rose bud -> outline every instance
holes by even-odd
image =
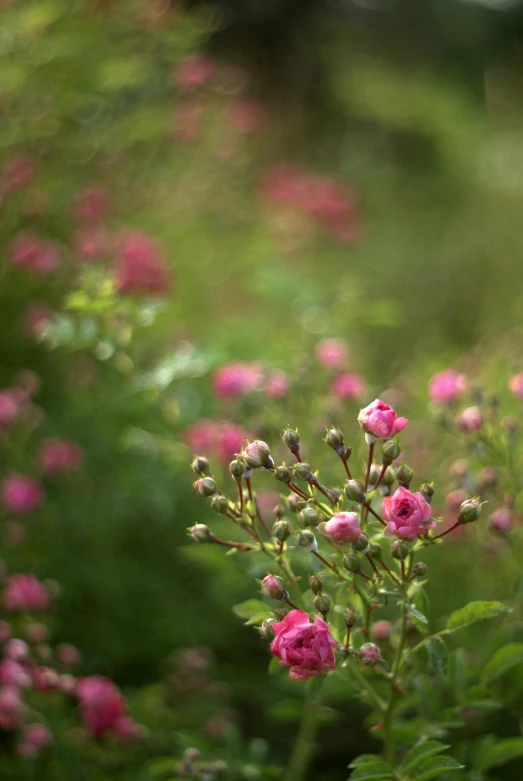
[[[358,619],[356,612],[350,609],[347,609],[344,614],[344,622],[346,627],[349,628],[353,627],[357,623]]]
[[[256,440],[253,442],[248,444],[243,450],[242,455],[249,467],[256,468],[272,465],[272,460],[269,447],[266,443],[261,440]]]
[[[329,597],[326,595],[317,595],[313,601],[313,605],[315,609],[325,617],[330,610],[331,603]]]
[[[379,641],[383,641],[387,640],[390,636],[392,628],[392,624],[386,620],[382,620],[375,622],[372,626],[371,631],[372,635],[375,639]]]
[[[472,406],[464,409],[460,412],[457,418],[457,424],[460,429],[466,432],[472,432],[480,429],[483,424],[483,414],[479,406]]]
[[[352,544],[353,549],[358,552],[366,554],[370,552],[370,547],[368,537],[362,533]]]
[[[281,600],[286,594],[284,580],[280,577],[269,573],[261,582],[261,588],[265,595],[275,599]]]
[[[398,417],[394,409],[379,399],[377,399],[365,408],[361,410],[358,416],[358,421],[369,437],[370,443],[378,438],[387,439],[400,432],[409,422],[405,417]]]
[[[405,462],[401,462],[403,463],[396,469],[396,477],[400,486],[408,488],[413,478],[414,474],[414,470],[408,466]]]
[[[493,512],[489,517],[489,526],[492,531],[503,533],[508,532],[512,524],[512,517],[513,515],[512,510],[508,507],[500,507]]]
[[[498,479],[497,471],[495,467],[490,466],[482,469],[479,476],[479,480],[482,485],[490,487],[495,487]]]
[[[371,466],[369,474],[369,483],[372,487],[377,483],[381,470],[377,464],[373,463]]]
[[[275,633],[273,627],[274,624],[277,623],[277,619],[273,618],[269,618],[264,620],[260,626],[259,630],[261,635],[263,639],[270,640],[274,639]]]
[[[300,450],[300,437],[297,431],[287,428],[283,433],[282,437],[284,444],[288,447],[291,452],[296,455]]]
[[[393,485],[396,479],[396,470],[393,466],[389,466],[386,470],[382,479],[382,484],[389,487]]]
[[[290,471],[288,467],[284,465],[281,465],[275,468],[274,475],[277,480],[288,485],[291,481],[291,475]]]
[[[219,514],[225,515],[228,511],[229,505],[228,499],[222,495],[217,494],[212,497],[211,502],[211,506],[212,510]]]
[[[320,516],[318,512],[315,508],[308,504],[299,514],[299,519],[300,523],[304,526],[311,526],[316,527],[320,522]]]
[[[385,465],[385,464],[389,465],[400,456],[401,452],[401,448],[398,442],[394,439],[388,439],[383,442],[381,450],[382,454],[382,464]]]
[[[426,564],[423,562],[416,562],[412,568],[412,572],[413,576],[419,579],[423,578],[426,574],[427,568]]]
[[[420,488],[420,492],[421,494],[428,504],[430,504],[435,491],[434,487],[432,483],[424,483]]]
[[[213,537],[212,533],[208,526],[201,524],[197,524],[189,530],[191,535],[195,541],[200,542],[208,542],[212,541]]]
[[[309,552],[315,552],[317,549],[317,542],[315,536],[310,530],[306,529],[299,532],[296,537],[297,544],[305,550]]]
[[[308,463],[302,462],[294,465],[294,474],[295,478],[301,481],[309,483],[315,478],[310,467]]]
[[[350,480],[345,484],[344,491],[347,500],[362,504],[365,503],[366,499],[365,493],[361,482],[356,480]]]
[[[343,566],[349,571],[353,573],[358,573],[361,569],[361,564],[359,554],[352,552],[344,555],[343,560]]]
[[[197,475],[202,476],[211,476],[212,473],[210,463],[208,459],[202,456],[196,456],[191,465],[193,470]]]
[[[449,471],[452,476],[461,480],[465,478],[469,472],[469,465],[467,459],[461,458],[453,462],[451,466]]]
[[[309,585],[312,591],[316,595],[321,594],[323,587],[323,582],[318,575],[315,574],[309,577]]]
[[[289,522],[285,520],[279,520],[273,525],[272,530],[272,534],[278,541],[282,543],[286,541],[290,535],[291,529]]]
[[[337,454],[341,455],[345,455],[344,436],[340,429],[336,428],[332,428],[327,430],[325,440],[326,444],[334,450]]]
[[[365,665],[372,666],[376,665],[381,659],[380,649],[373,643],[364,643],[359,650],[359,656],[361,660]]]
[[[398,539],[393,542],[390,549],[391,556],[396,559],[402,561],[406,559],[409,554],[410,550],[409,545],[403,540]]]
[[[359,524],[359,518],[357,514],[353,512],[340,512],[334,514],[332,518],[326,522],[323,528],[325,533],[336,542],[355,542],[362,533]]]
[[[240,482],[246,470],[247,466],[243,460],[239,459],[235,459],[230,462],[229,467],[229,472],[237,482]]]
[[[370,555],[375,559],[379,561],[381,560],[382,556],[382,546],[378,543],[374,542],[370,544]]]
[[[459,510],[458,519],[458,524],[467,524],[475,521],[479,518],[481,505],[478,499],[471,499],[462,503]]]
[[[217,491],[217,487],[215,481],[210,477],[204,477],[197,480],[194,484],[194,486],[198,494],[206,498],[210,498],[210,497],[215,495]]]

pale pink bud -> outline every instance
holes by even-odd
[[[10,638],[5,644],[4,649],[4,653],[6,657],[15,661],[20,662],[27,660],[29,656],[29,648],[26,642],[18,638]]]
[[[509,531],[512,525],[513,515],[513,511],[508,507],[500,507],[493,512],[489,517],[489,525],[492,530],[503,533]]]
[[[290,384],[289,376],[285,372],[276,370],[269,373],[264,384],[264,389],[267,396],[273,399],[281,399],[286,397],[288,393]]]
[[[511,393],[520,398],[523,398],[523,372],[521,372],[511,377],[508,383],[508,386]]]
[[[336,338],[329,338],[321,341],[316,345],[315,354],[317,361],[323,366],[330,369],[341,369],[345,367],[348,362],[349,356],[347,346],[343,340]]]
[[[285,591],[285,584],[282,578],[269,573],[261,582],[261,586],[264,593],[268,596],[275,599],[280,599]]]
[[[429,383],[429,396],[432,402],[448,402],[453,400],[463,394],[467,389],[468,385],[466,376],[451,369],[447,369],[433,376]]]
[[[374,638],[379,641],[383,641],[387,640],[390,636],[392,628],[392,623],[386,620],[381,620],[374,623],[371,628],[371,631]]]
[[[479,406],[472,406],[464,409],[459,413],[457,420],[457,424],[459,428],[466,432],[472,432],[480,429],[484,421],[483,414]]]
[[[364,394],[366,389],[366,385],[365,381],[358,373],[346,372],[339,375],[332,380],[330,388],[331,394],[338,398],[346,400],[358,398]]]
[[[38,723],[32,723],[24,726],[22,731],[21,740],[18,746],[18,752],[24,756],[32,758],[38,756],[52,741],[52,735],[49,729],[43,725]]]
[[[358,515],[353,512],[339,512],[334,514],[332,518],[326,522],[323,528],[325,533],[337,542],[354,542],[362,533],[360,528]]]
[[[40,508],[44,501],[44,494],[43,489],[39,482],[33,478],[22,474],[12,474],[4,479],[2,486],[2,500],[6,511],[20,515],[30,514]]]

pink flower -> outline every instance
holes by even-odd
[[[32,758],[38,756],[42,750],[48,746],[52,741],[52,735],[49,729],[43,725],[38,723],[26,724],[22,731],[21,740],[18,746],[18,752],[24,756]]]
[[[59,688],[60,684],[60,676],[56,670],[47,666],[42,666],[40,667],[33,667],[31,672],[32,672],[33,683],[36,688],[41,691],[51,691]]]
[[[76,667],[81,661],[81,656],[79,650],[73,645],[65,643],[61,643],[56,648],[56,654],[58,662],[65,667],[68,668]]]
[[[31,679],[20,663],[16,660],[7,658],[0,661],[0,685],[15,688],[25,688],[31,685]]]
[[[84,464],[84,454],[82,448],[73,441],[48,439],[41,443],[38,454],[38,460],[41,471],[46,475],[51,476],[63,472],[71,472],[76,471],[82,468]]]
[[[15,393],[8,389],[0,390],[0,424],[6,425],[12,422],[17,415],[20,409],[20,400]]]
[[[29,656],[29,648],[26,642],[18,638],[11,638],[6,643],[4,649],[4,653],[7,658],[18,662],[22,662],[27,660]]]
[[[216,68],[216,64],[210,57],[203,55],[193,55],[188,57],[177,65],[173,75],[174,82],[180,87],[187,88],[199,86],[209,80]]]
[[[503,533],[509,531],[512,525],[513,513],[509,507],[499,507],[489,517],[489,525],[491,530],[501,532]]]
[[[323,620],[316,615],[312,624],[307,613],[295,609],[290,611],[281,622],[277,623],[272,626],[276,636],[270,645],[272,653],[280,659],[283,664],[290,667],[289,677],[301,680],[318,675],[327,670],[334,669],[336,664],[333,650],[336,646],[336,642],[332,636],[329,627]]]
[[[213,390],[215,395],[219,398],[236,398],[244,396],[257,389],[262,381],[263,375],[260,367],[256,364],[251,364],[237,361],[229,363],[218,368],[215,372],[213,378]]]
[[[285,591],[285,585],[282,578],[269,573],[261,582],[262,591],[268,596],[275,599],[280,599]]]
[[[447,369],[438,373],[431,378],[429,384],[429,397],[434,402],[449,402],[461,395],[467,390],[467,380],[466,376],[451,369]]]
[[[399,487],[392,496],[385,497],[382,504],[383,517],[388,521],[387,530],[401,539],[413,540],[436,526],[436,522],[430,522],[431,512],[430,506],[420,492],[414,493],[403,487]]]
[[[40,338],[42,334],[52,320],[53,316],[53,311],[43,303],[36,303],[30,305],[25,311],[23,319],[23,328],[25,333],[32,338]]]
[[[39,482],[33,478],[20,474],[12,474],[4,479],[2,486],[2,499],[5,509],[9,512],[20,515],[24,515],[32,513],[41,507],[44,501],[44,494],[43,489]]]
[[[214,446],[214,450],[218,459],[227,464],[241,449],[245,442],[250,436],[246,430],[241,427],[225,421],[218,424],[216,431],[216,438]]]
[[[255,100],[244,99],[233,102],[230,108],[230,120],[234,128],[243,133],[248,133],[256,131],[263,125],[265,118],[265,113],[262,106]]]
[[[337,542],[354,542],[362,533],[360,528],[358,515],[353,512],[339,512],[334,514],[332,518],[326,522],[323,528],[325,533]]]
[[[166,259],[154,239],[139,231],[129,231],[120,238],[119,246],[115,265],[118,289],[121,293],[142,294],[166,294],[171,286],[171,279]]]
[[[359,374],[346,372],[335,377],[332,382],[330,390],[333,396],[346,400],[358,398],[363,395],[366,389],[366,385],[364,380]]]
[[[80,679],[77,685],[77,693],[81,718],[89,729],[94,738],[98,738],[108,731],[114,731],[120,719],[126,715],[127,704],[122,694],[116,685],[108,678],[101,676],[93,676]]]
[[[523,372],[521,372],[511,377],[508,383],[508,386],[511,393],[520,398],[523,398]]]
[[[289,391],[290,381],[287,373],[279,370],[274,370],[268,374],[264,384],[264,389],[265,393],[269,398],[276,399],[281,399],[286,397]]]
[[[385,620],[381,620],[376,622],[372,625],[371,631],[373,636],[376,640],[381,641],[387,640],[390,636],[392,629],[392,625],[390,621]]]
[[[110,198],[106,189],[100,185],[92,184],[85,187],[79,194],[75,201],[74,212],[76,219],[82,222],[91,224],[99,222],[109,212],[110,206]]]
[[[69,695],[74,695],[76,692],[76,680],[74,676],[66,673],[67,674],[60,675],[59,682],[59,688],[62,693]]]
[[[483,414],[479,406],[472,406],[464,409],[459,413],[457,420],[457,424],[459,428],[466,432],[472,432],[478,430],[483,424]]]
[[[337,338],[329,338],[321,341],[316,345],[315,354],[317,361],[323,366],[330,369],[342,369],[347,364],[349,357],[348,351],[344,341]]]
[[[184,439],[194,453],[210,454],[215,445],[216,433],[216,422],[209,419],[201,419],[192,424],[185,430]]]
[[[8,258],[10,263],[19,268],[27,271],[45,275],[53,271],[59,265],[60,259],[57,247],[53,242],[45,241],[35,234],[28,232],[23,232],[16,235],[11,242],[8,252]]]
[[[409,420],[403,417],[398,417],[394,409],[381,400],[377,399],[365,408],[361,410],[358,416],[358,421],[365,431],[377,438],[389,438],[400,432],[408,424]]]
[[[7,578],[7,584],[3,593],[3,604],[8,611],[41,612],[47,612],[50,607],[50,600],[49,593],[45,585],[32,575],[14,574]]]
[[[21,726],[24,709],[20,694],[19,689],[10,686],[0,689],[0,728],[6,730],[15,730]]]

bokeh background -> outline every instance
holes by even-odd
[[[11,388],[25,369],[35,373],[40,386],[25,419],[2,430],[1,472],[37,475],[37,445],[45,438],[71,439],[82,447],[86,464],[72,475],[46,480],[43,506],[20,521],[4,509],[0,552],[8,572],[28,572],[58,581],[59,593],[50,626],[54,642],[71,642],[82,651],[81,672],[108,675],[124,689],[136,719],[150,730],[145,747],[89,747],[74,739],[72,709],[55,703],[51,720],[62,726],[52,759],[35,768],[6,759],[6,778],[93,779],[170,777],[171,766],[150,769],[155,756],[176,756],[188,744],[236,757],[256,779],[257,761],[279,764],[294,734],[302,697],[297,686],[267,674],[266,645],[230,609],[254,593],[246,568],[188,541],[186,527],[210,517],[192,489],[190,427],[203,418],[226,419],[257,433],[292,423],[306,427],[329,410],[330,375],[313,362],[319,340],[337,336],[350,346],[350,369],[364,376],[371,399],[394,386],[414,424],[410,444],[426,477],[453,453],[426,431],[426,381],[433,372],[460,361],[502,391],[510,374],[521,369],[523,156],[522,113],[523,10],[519,2],[439,0],[234,0],[180,4],[161,0],[4,0],[0,3],[0,246],[0,385]],[[322,732],[312,779],[346,779],[349,757],[377,746],[361,729],[364,711],[340,698]],[[237,359],[284,371],[292,378],[288,396],[267,406],[262,396],[240,403],[216,400],[211,379],[218,366]],[[510,588],[496,571],[488,581],[472,566],[463,574],[463,549],[455,547],[430,592],[436,618],[474,596],[507,596]],[[338,400],[337,419],[356,437],[357,399]]]

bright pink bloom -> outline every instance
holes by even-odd
[[[82,222],[89,223],[97,223],[110,211],[110,198],[106,189],[100,185],[92,184],[85,187],[79,194],[75,201],[74,212],[76,219]]]
[[[119,246],[115,265],[118,288],[121,293],[142,294],[166,294],[171,286],[171,278],[166,258],[153,238],[139,231],[129,231],[120,238]]]
[[[420,492],[414,493],[403,487],[399,487],[392,496],[385,497],[382,504],[383,517],[388,521],[387,530],[401,539],[413,540],[436,526],[436,522],[430,522],[431,512],[430,506]]]
[[[56,245],[50,241],[45,241],[35,234],[28,232],[23,232],[16,235],[11,242],[8,252],[8,259],[11,264],[21,269],[40,274],[47,274],[53,271],[59,265],[60,259],[59,253]]]
[[[58,662],[65,667],[70,668],[75,667],[81,662],[81,656],[79,650],[73,645],[65,643],[61,643],[56,648],[56,654]]]
[[[39,449],[38,456],[38,460],[41,471],[48,476],[63,472],[71,472],[76,471],[82,468],[84,464],[84,454],[82,449],[77,443],[66,440],[56,440],[50,439],[42,442]]]
[[[204,55],[193,55],[188,57],[177,65],[173,73],[173,79],[176,84],[183,88],[188,88],[198,86],[208,81],[215,71],[217,65],[212,58]]]
[[[268,574],[261,582],[262,591],[269,597],[277,599],[281,597],[285,590],[284,583],[281,577],[276,576],[272,574]]]
[[[23,317],[23,328],[25,333],[32,338],[40,338],[42,334],[52,320],[53,316],[53,311],[43,303],[36,303],[30,305],[26,310]]]
[[[347,346],[342,339],[335,338],[323,339],[316,345],[315,354],[317,361],[323,366],[330,369],[341,369],[345,367],[348,361],[349,357]]]
[[[334,514],[332,518],[325,523],[324,527],[324,532],[336,542],[353,542],[360,536],[362,532],[360,528],[358,515],[353,512],[339,512]]]
[[[286,397],[289,391],[290,381],[288,374],[282,371],[274,370],[269,373],[265,380],[264,387],[265,394],[270,398],[275,399],[281,399]]]
[[[394,409],[381,400],[377,399],[365,408],[361,410],[358,416],[358,421],[365,431],[377,438],[389,438],[400,432],[408,424],[409,420],[403,417],[398,417]]]
[[[6,643],[4,647],[4,653],[7,658],[18,662],[22,662],[27,660],[29,656],[29,648],[26,642],[18,638],[11,638]]]
[[[509,531],[512,525],[513,515],[513,511],[508,507],[499,507],[489,517],[489,525],[492,530],[500,532],[505,532]]]
[[[20,400],[15,393],[8,389],[0,390],[0,424],[6,425],[12,422],[20,410]]]
[[[260,385],[263,378],[263,374],[259,365],[246,363],[238,361],[229,363],[218,368],[215,372],[213,378],[213,390],[216,396],[220,398],[236,398],[244,396],[257,389]]]
[[[366,389],[366,385],[364,379],[357,373],[346,372],[337,376],[332,380],[330,389],[333,396],[345,400],[358,398],[364,394]]]
[[[47,612],[50,607],[50,599],[47,587],[35,577],[31,575],[19,574],[14,574],[8,577],[6,586],[3,593],[3,604],[8,611],[38,612]]]
[[[307,613],[295,609],[290,611],[281,622],[274,624],[272,627],[276,635],[270,646],[272,653],[280,659],[283,664],[290,667],[289,677],[301,680],[318,675],[327,670],[334,669],[336,664],[333,650],[337,646],[326,623],[316,615],[312,624]]]
[[[93,736],[97,738],[102,736],[105,732],[114,731],[120,719],[126,715],[127,704],[122,694],[116,685],[108,678],[101,676],[92,676],[79,679],[77,686],[77,692],[81,717]]]
[[[36,166],[35,161],[31,156],[21,154],[14,157],[6,164],[2,178],[4,187],[8,190],[22,189],[30,185],[34,180],[36,173]]]
[[[516,396],[523,399],[523,372],[521,372],[511,377],[508,383],[509,390]]]
[[[7,730],[14,730],[21,727],[24,708],[19,689],[10,686],[0,689],[0,729]]]
[[[2,486],[2,499],[5,509],[13,514],[24,515],[32,513],[41,507],[44,501],[44,493],[41,484],[33,478],[22,474],[12,474],[4,479]]]
[[[262,106],[255,100],[244,99],[233,102],[230,107],[230,117],[232,126],[239,131],[245,133],[253,132],[259,129],[263,124],[265,120],[265,113]]]
[[[463,394],[467,389],[467,380],[466,376],[451,369],[447,369],[438,373],[431,378],[429,384],[429,397],[434,402],[449,402]]]
[[[22,665],[14,659],[7,658],[0,661],[0,685],[15,688],[25,688],[31,685],[31,679],[30,677]]]
[[[387,640],[390,636],[392,629],[392,625],[390,621],[385,620],[381,620],[376,622],[372,625],[371,630],[373,636],[376,640],[381,641]]]
[[[46,748],[52,741],[52,735],[49,729],[43,725],[38,723],[26,724],[22,731],[21,741],[18,746],[18,752],[24,756],[32,758],[38,756],[42,750]]]
[[[484,420],[482,411],[479,406],[472,406],[464,409],[459,413],[457,420],[457,424],[459,428],[466,432],[472,432],[481,428]]]

